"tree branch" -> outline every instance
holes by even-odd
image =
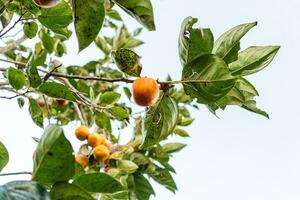
[[[0,176],[5,176],[18,175],[32,175],[32,172],[16,172],[12,173],[4,173],[0,174]]]
[[[8,45],[4,47],[0,47],[0,54],[3,54],[11,50],[13,50],[17,48],[17,46],[18,46],[22,43],[28,39],[24,34],[22,37],[18,39],[14,42],[10,44],[8,44]]]

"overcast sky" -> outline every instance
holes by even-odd
[[[270,114],[271,119],[267,119],[236,107],[229,108],[224,112],[219,112],[220,120],[213,116],[203,107],[199,110],[192,111],[195,121],[193,125],[188,128],[191,138],[187,139],[179,139],[175,141],[188,143],[187,148],[173,157],[171,162],[178,172],[175,177],[179,190],[175,195],[160,186],[155,185],[157,196],[152,199],[165,200],[169,199],[178,200],[186,199],[196,200],[300,200],[300,127],[299,107],[300,97],[299,91],[300,81],[299,77],[300,69],[299,63],[300,27],[300,2],[296,0],[250,0],[252,1],[230,0],[223,1],[217,0],[153,0],[157,29],[156,33],[144,31],[141,37],[147,44],[138,49],[144,68],[143,75],[164,79],[169,74],[175,79],[180,79],[181,69],[178,57],[177,46],[177,40],[181,21],[188,16],[198,17],[201,27],[210,27],[217,37],[223,32],[238,24],[255,21],[259,22],[258,27],[254,28],[242,41],[243,48],[253,45],[282,45],[279,53],[272,64],[260,73],[247,78],[252,81],[261,95],[257,99],[258,105]],[[33,124],[26,109],[20,110],[15,101],[0,100],[0,139],[7,147],[11,155],[11,159],[4,172],[32,170],[31,156],[36,144],[32,141],[31,136],[39,137],[43,131]],[[92,47],[77,55],[75,38],[68,43],[70,53],[62,60],[67,64],[83,64],[89,60],[99,58],[98,52]],[[65,128],[68,137],[73,141],[74,146],[80,145],[74,139],[72,126]],[[0,178],[0,184],[16,179],[29,179],[28,175],[18,177]],[[132,30],[140,25],[133,20],[125,17],[126,22]]]

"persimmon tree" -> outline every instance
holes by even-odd
[[[240,50],[240,40],[251,29],[256,26],[256,22],[243,24],[233,27],[216,39],[210,29],[196,26],[197,19],[189,16],[182,22],[178,42],[179,56],[173,55],[173,59],[180,59],[182,75],[181,80],[174,80],[168,76],[165,81],[140,75],[143,69],[141,57],[135,53],[133,49],[145,43],[138,38],[142,28],[129,32],[117,8],[122,10],[132,17],[148,31],[155,31],[155,25],[153,11],[150,0],[0,0],[0,17],[1,23],[0,38],[7,43],[0,48],[1,57],[0,62],[10,63],[10,67],[0,67],[0,91],[2,100],[15,100],[21,109],[27,103],[33,123],[41,128],[41,138],[34,138],[37,146],[33,156],[33,172],[25,172],[31,176],[31,180],[23,181],[17,180],[0,186],[0,199],[82,199],[86,200],[97,199],[105,200],[116,199],[146,200],[156,193],[149,182],[149,178],[173,192],[178,190],[172,176],[176,169],[168,162],[173,154],[187,146],[179,141],[181,137],[191,137],[184,129],[194,121],[189,111],[204,104],[214,116],[219,109],[223,110],[228,106],[238,106],[252,112],[268,117],[266,112],[256,107],[255,97],[259,95],[257,89],[245,78],[265,68],[273,59],[280,46],[252,46],[244,50]],[[73,65],[67,66],[59,60],[68,52],[64,43],[72,37],[77,37],[78,50],[68,50],[82,52],[93,43],[102,51],[98,59],[89,62],[82,66],[76,65],[76,56]],[[82,146],[78,149],[73,149],[72,145],[65,136],[63,128],[71,122],[81,123],[72,135],[82,141]],[[132,139],[126,143],[120,144],[122,129],[133,123]],[[0,172],[9,161],[9,153],[0,141]],[[19,38],[11,34],[14,28],[22,26],[23,36]],[[132,106],[133,101],[144,108],[144,112],[137,112],[137,106]],[[169,136],[176,136],[177,143],[168,142]],[[33,46],[25,46],[24,41],[31,39]],[[1,176],[9,176],[17,173],[2,173]]]

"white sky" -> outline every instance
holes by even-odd
[[[242,46],[277,44],[283,46],[273,63],[266,70],[248,78],[254,83],[261,95],[257,100],[259,106],[270,113],[270,120],[235,107],[219,113],[221,119],[217,119],[203,107],[198,111],[191,112],[195,118],[194,124],[187,129],[193,138],[187,139],[177,139],[178,142],[186,142],[188,147],[173,157],[171,162],[178,172],[175,177],[179,190],[175,195],[155,184],[156,195],[155,199],[164,200],[168,199],[179,200],[185,199],[194,200],[202,199],[207,200],[298,200],[300,196],[300,130],[299,126],[300,120],[298,103],[300,99],[299,88],[299,53],[298,49],[300,32],[300,2],[296,0],[253,0],[249,1],[233,0],[222,1],[212,0],[208,1],[190,0],[153,0],[157,29],[156,33],[144,31],[141,37],[147,44],[137,50],[143,57],[142,62],[144,66],[143,75],[164,79],[170,73],[174,79],[179,79],[181,72],[177,50],[177,39],[181,21],[188,16],[198,17],[202,27],[211,27],[216,37],[228,29],[238,24],[257,20],[260,24],[254,29],[242,40]],[[32,168],[31,157],[35,144],[31,138],[32,136],[39,137],[43,132],[33,124],[26,109],[20,110],[15,101],[1,100],[0,109],[0,139],[7,147],[11,156],[11,160],[3,172],[26,171]],[[99,53],[92,47],[77,55],[76,39],[69,42],[69,54],[62,60],[67,64],[83,64],[88,60],[99,58]],[[0,177],[0,184],[16,179],[28,179],[28,176],[8,177]],[[74,142],[74,146],[79,146],[72,133],[73,127],[65,128],[67,136]],[[132,30],[139,25],[133,20],[125,17],[127,23]]]

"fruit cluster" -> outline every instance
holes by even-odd
[[[91,154],[94,158],[96,160],[102,162],[107,162],[110,156],[110,152],[113,148],[113,146],[111,142],[102,134],[98,134],[90,133],[90,132],[87,126],[81,125],[75,130],[75,134],[77,138],[81,141],[87,140],[87,144],[92,148],[92,152]],[[89,156],[78,153],[76,157],[76,162],[79,163],[84,169],[89,163]]]

